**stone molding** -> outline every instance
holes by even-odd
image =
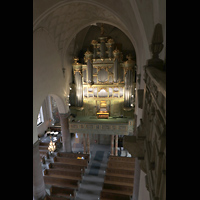
[[[135,136],[124,136],[124,140],[123,142],[124,148],[128,150],[128,152],[133,156],[131,157],[136,157],[141,159],[142,158],[144,157],[144,141],[142,140],[137,140],[137,137]]]

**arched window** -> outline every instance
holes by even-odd
[[[43,112],[42,107],[41,105],[40,109],[37,120],[37,126],[38,126],[44,122]]]

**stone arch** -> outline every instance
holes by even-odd
[[[96,11],[100,9],[104,12],[102,16],[92,16],[89,22],[87,17],[83,17],[83,18],[79,20],[79,25],[76,25],[73,31],[69,31],[70,33],[65,34],[65,39],[62,52],[63,58],[66,54],[67,48],[73,38],[75,33],[77,33],[82,29],[92,23],[96,22],[100,22],[110,24],[117,27],[124,32],[131,41],[135,49],[136,54],[138,59],[137,60],[137,64],[139,67],[139,71],[141,71],[142,66],[145,64],[146,60],[150,58],[150,54],[148,46],[149,46],[146,34],[139,10],[136,2],[130,2],[130,6],[131,6],[134,12],[132,16],[133,23],[131,24],[119,13],[108,4],[108,5],[102,2],[91,1],[87,0],[79,1],[81,0],[72,0],[74,1],[59,2],[51,6],[34,21],[33,25],[34,29],[39,25],[41,21],[42,21],[52,13],[59,9],[66,7],[66,8],[76,4],[81,3],[78,5],[84,5],[92,6],[96,7]],[[82,9],[81,11],[84,16],[85,10]],[[70,19],[72,19],[76,16],[70,15]],[[127,10],[130,14],[132,12]]]
[[[62,63],[61,58],[58,52],[54,42],[50,36],[48,31],[42,28],[40,28],[33,32],[33,143],[37,142],[38,137],[37,126],[37,116],[42,103],[48,94],[51,94],[55,99],[58,105],[59,112],[63,113],[67,113],[69,108],[65,105],[65,98],[67,87],[67,80],[63,76],[61,68]]]
[[[62,98],[55,94],[48,94],[53,97],[56,102],[58,109],[59,113],[67,113],[67,110],[64,102]]]

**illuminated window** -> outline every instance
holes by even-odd
[[[37,126],[38,126],[44,122],[43,113],[42,107],[41,105],[40,109],[37,120]]]

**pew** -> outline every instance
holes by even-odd
[[[130,170],[134,170],[135,166],[135,164],[133,163],[128,163],[116,161],[108,161],[107,166],[107,168],[121,169],[125,169],[125,170],[129,169]]]
[[[57,126],[57,128],[55,125],[54,127],[50,127],[50,131],[53,132],[51,131],[57,132],[61,132],[61,126]]]
[[[80,183],[81,182],[77,180],[65,179],[67,178],[56,177],[45,175],[43,177],[44,179],[44,183],[50,185],[54,186],[65,187],[74,189],[78,189]]]
[[[118,185],[116,184],[103,183],[103,191],[109,192],[117,194],[120,194],[132,196],[133,192],[133,186]]]
[[[109,156],[109,161],[111,161],[116,162],[114,161],[122,162],[131,163],[135,163],[135,158],[133,157],[127,157],[113,156]]]
[[[39,150],[48,150],[48,146],[40,146],[39,144]]]
[[[68,171],[77,171],[83,173],[85,172],[85,167],[83,166],[73,165],[62,163],[49,163],[48,167],[53,169],[60,169]]]
[[[56,156],[55,158],[54,156],[54,162],[67,163],[65,164],[77,165],[82,166],[86,168],[87,168],[88,163],[87,160],[85,160],[73,158],[60,157]]]
[[[43,163],[41,164],[45,164],[45,156],[44,155],[40,155],[40,161]]]
[[[44,199],[45,200],[70,200],[68,199],[72,200],[70,199],[72,198],[68,197],[54,196],[55,195],[51,196],[53,195],[48,196],[50,195],[46,195]]]
[[[40,155],[43,156],[45,156],[48,160],[49,158],[49,153],[48,152],[50,151],[43,150],[39,150]]]
[[[61,157],[72,158],[76,158],[77,160],[77,157],[85,157],[83,158],[89,162],[89,158],[90,154],[77,153],[63,152],[59,152],[58,151],[57,156]]]
[[[82,179],[82,175],[80,170],[80,172],[74,171],[67,171],[59,169],[45,169],[44,171],[44,175],[46,175],[54,177],[59,177],[68,179],[81,181]]]
[[[134,178],[121,177],[111,176],[110,176],[106,174],[104,178],[104,183],[107,183],[121,185],[129,186],[133,187],[134,179]]]
[[[104,190],[102,190],[100,194],[100,200],[131,200],[131,199],[130,195],[126,195],[113,193],[111,192],[107,192]]]
[[[50,188],[50,194],[54,196],[68,197],[75,198],[76,196],[76,190],[70,188],[66,188],[53,186]]]
[[[39,146],[49,146],[49,143],[44,142],[40,142]]]
[[[129,170],[121,169],[107,168],[106,171],[106,175],[121,177],[134,178],[134,171],[133,169]]]

